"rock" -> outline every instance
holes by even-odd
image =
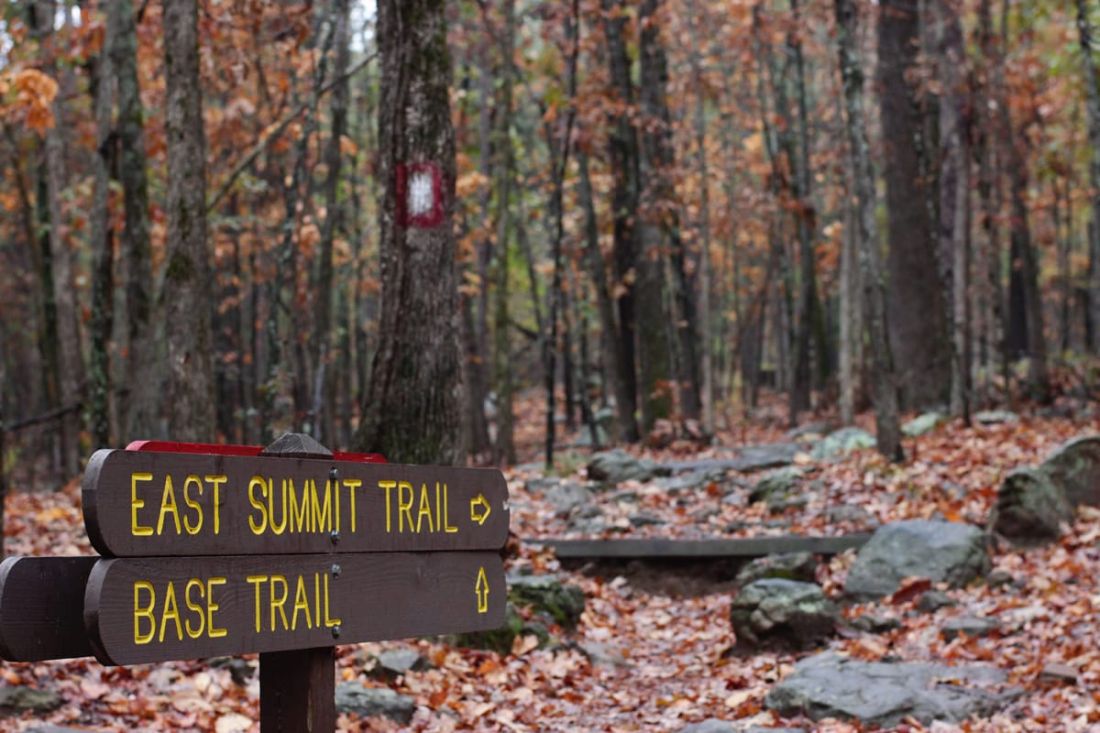
[[[782,467],[791,464],[799,450],[799,446],[795,443],[776,443],[751,446],[743,446],[739,451],[731,466],[733,470],[747,473],[772,468]]]
[[[1055,485],[1062,490],[1071,507],[1079,505],[1100,506],[1100,435],[1090,435],[1076,438],[1067,442],[1053,452],[1044,462],[1041,467]]]
[[[902,425],[901,430],[906,436],[915,437],[923,435],[929,432],[941,424],[946,421],[946,416],[937,411],[931,411],[922,414],[908,421]]]
[[[643,512],[630,516],[628,520],[633,527],[655,526],[659,526],[667,524],[666,520],[651,513],[646,512]]]
[[[933,590],[929,590],[921,595],[916,604],[916,609],[924,613],[933,613],[942,608],[951,607],[958,605],[957,601],[941,591]]]
[[[812,647],[833,633],[839,621],[839,615],[833,603],[826,598],[821,588],[815,584],[778,578],[764,578],[742,588],[732,601],[730,615],[738,646],[748,648],[771,646],[794,648]]]
[[[561,482],[547,488],[543,492],[543,498],[560,514],[567,514],[577,508],[589,504],[593,501],[594,495],[590,489],[576,482]]]
[[[768,501],[773,499],[791,494],[796,487],[800,478],[803,474],[802,470],[796,467],[788,467],[771,472],[758,480],[750,492],[748,497],[750,502]]]
[[[850,522],[854,524],[866,526],[875,524],[877,520],[863,507],[855,504],[841,504],[843,505],[829,507],[825,513],[827,521],[831,523]]]
[[[876,634],[884,633],[901,627],[901,623],[899,619],[895,617],[882,615],[872,612],[868,612],[854,619],[850,622],[850,626],[860,631]]]
[[[945,581],[954,587],[964,585],[987,571],[989,562],[984,535],[977,527],[961,523],[926,520],[907,520],[880,526],[860,550],[845,582],[845,594],[860,600],[871,600],[891,594],[898,589],[902,580],[907,577],[923,577],[935,582]]]
[[[50,690],[43,690],[20,686],[5,686],[0,688],[0,710],[10,713],[21,713],[25,712],[44,713],[54,710],[61,706],[63,702],[62,698],[57,692]]]
[[[768,578],[781,578],[798,581],[811,582],[815,580],[817,561],[810,552],[794,552],[770,555],[751,561],[738,572],[735,582],[739,587],[743,587],[757,580]]]
[[[676,493],[684,491],[703,490],[712,483],[723,485],[730,483],[724,469],[696,469],[686,473],[675,476],[657,479],[655,483],[660,488],[670,493]],[[723,493],[727,493],[724,489]]]
[[[829,421],[823,420],[808,423],[789,430],[785,435],[788,440],[810,442],[818,440],[826,435],[836,429],[835,424]]]
[[[571,630],[575,628],[585,607],[585,597],[582,589],[575,585],[564,584],[557,577],[550,575],[513,575],[508,578],[509,598],[513,603],[530,606],[537,612],[545,614],[562,627]]]
[[[986,580],[987,584],[993,588],[1014,584],[1016,581],[1014,576],[1008,571],[998,569],[992,571],[987,575]]]
[[[503,654],[509,654],[517,637],[527,634],[533,634],[539,637],[540,643],[544,645],[549,642],[549,634],[544,628],[534,624],[529,624],[521,615],[513,603],[507,602],[504,623],[501,627],[492,630],[461,633],[451,637],[455,646],[466,648],[488,650]]]
[[[983,637],[998,629],[999,625],[996,620],[985,617],[971,616],[963,616],[948,620],[941,629],[941,634],[946,641],[950,641],[962,634],[972,638]]]
[[[351,713],[364,717],[384,716],[404,725],[409,724],[416,710],[416,703],[413,698],[399,694],[388,688],[368,688],[356,681],[339,683],[334,694],[337,713]]]
[[[234,683],[240,686],[246,686],[248,682],[254,675],[256,671],[255,665],[240,657],[220,657],[209,660],[210,667],[227,669]]]
[[[783,716],[805,715],[816,721],[829,717],[858,720],[866,725],[889,727],[896,726],[909,715],[925,725],[937,720],[958,723],[973,715],[984,716],[999,710],[1017,691],[1001,695],[990,688],[1005,681],[1005,673],[995,667],[975,664],[953,666],[923,662],[863,662],[827,652],[800,661],[791,673],[768,693],[765,699],[766,706]]]
[[[592,447],[593,445],[591,428],[587,426],[582,426],[579,431],[576,439],[573,444],[576,447]],[[597,424],[596,428],[597,446],[606,446],[611,442],[607,430],[601,425]]]
[[[1006,410],[986,410],[977,412],[973,416],[973,420],[979,424],[985,426],[1019,422],[1019,417],[1016,413]]]
[[[1031,468],[1018,468],[1006,476],[998,490],[997,499],[989,522],[993,531],[1015,543],[1024,544],[1037,544],[1056,540],[1062,535],[1062,524],[1072,519],[1073,511],[1063,491],[1053,482],[1045,471]]]
[[[680,729],[679,733],[738,733],[731,723],[717,719],[709,719],[701,722],[690,724]]]
[[[874,447],[876,443],[875,438],[868,432],[856,427],[845,427],[831,433],[814,445],[811,455],[818,460],[828,460],[843,457],[856,450]]]
[[[597,666],[614,667],[630,667],[630,662],[622,650],[605,643],[597,642],[587,642],[579,644],[578,648],[588,659],[590,663]]]
[[[375,658],[375,665],[368,673],[374,678],[386,680],[392,680],[411,671],[422,671],[430,667],[428,661],[416,650],[405,648],[389,649],[382,652]]]
[[[1073,684],[1077,683],[1078,674],[1077,670],[1068,665],[1060,663],[1051,663],[1044,666],[1039,675],[1041,681]]]
[[[647,459],[639,459],[620,449],[609,450],[594,454],[587,467],[587,473],[589,478],[607,483],[614,484],[628,480],[635,480],[645,482],[662,473],[667,474],[668,470]]]

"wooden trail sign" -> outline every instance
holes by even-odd
[[[502,559],[494,552],[460,552],[456,553],[368,553],[334,556],[330,555],[105,559],[96,563],[88,583],[84,603],[85,621],[97,659],[106,664],[131,664],[331,646],[338,644],[500,628],[504,621],[505,587]]]
[[[506,542],[509,520],[506,482],[496,470],[354,462],[320,458],[191,454],[103,449],[91,457],[82,482],[82,496],[86,529],[94,547],[103,555],[119,557],[479,550],[498,549]]]
[[[11,557],[0,563],[0,659],[34,661],[94,655],[105,664],[130,664],[260,652],[260,720],[263,731],[332,731],[335,726],[335,644],[494,629],[503,625],[507,592],[500,552],[507,540],[509,517],[507,485],[498,470],[392,465],[376,454],[333,454],[308,436],[288,433],[267,448],[143,441],[122,450],[100,450],[91,457],[81,486],[85,524],[94,547],[105,557]]]

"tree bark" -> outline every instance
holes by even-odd
[[[875,216],[875,178],[870,156],[863,104],[863,78],[862,63],[856,44],[858,36],[858,17],[855,0],[835,0],[840,66],[844,89],[846,114],[846,131],[854,162],[859,234],[859,263],[863,287],[865,323],[871,355],[872,375],[877,432],[877,449],[890,461],[900,461],[904,458],[899,427],[896,378],[888,335],[886,304]]]
[[[109,188],[115,141],[112,120],[115,80],[112,61],[113,46],[118,27],[118,9],[109,4],[101,50],[97,58],[93,78],[93,105],[96,128],[95,149],[92,159],[93,173],[93,189],[91,219],[91,249],[93,254],[91,343],[89,371],[89,405],[90,427],[97,448],[110,447],[110,393],[111,389],[109,348],[113,319],[113,232],[110,225]]]
[[[330,15],[334,26],[333,43],[335,50],[334,74],[337,80],[330,99],[331,127],[325,153],[326,177],[324,184],[325,214],[319,246],[319,267],[316,290],[313,335],[314,378],[317,398],[312,409],[314,433],[322,444],[333,445],[335,436],[335,400],[331,330],[333,315],[333,250],[336,233],[343,225],[342,203],[339,194],[339,187],[343,155],[341,150],[342,140],[347,128],[347,115],[350,81],[346,73],[350,63],[349,0],[333,0]]]
[[[878,76],[885,157],[889,246],[889,308],[891,345],[898,362],[902,403],[910,409],[941,404],[948,395],[950,376],[950,343],[944,317],[946,311],[935,236],[926,201],[926,182],[922,174],[927,147],[913,73],[919,49],[919,0],[884,0],[880,6],[878,41]]]
[[[1088,9],[1086,0],[1076,0],[1077,25],[1083,62],[1083,71],[1086,96],[1087,123],[1090,151],[1089,170],[1090,203],[1092,214],[1092,225],[1088,230],[1090,260],[1100,263],[1100,89],[1094,56],[1092,32],[1088,19]],[[1090,348],[1100,354],[1100,267],[1093,267],[1090,273],[1088,288],[1089,314],[1094,338]]]
[[[615,284],[613,290],[617,295],[620,379],[624,385],[623,396],[629,398],[629,403],[620,408],[633,416],[637,407],[638,384],[635,345],[636,315],[635,279],[637,275],[638,245],[636,222],[639,200],[639,156],[636,130],[630,120],[635,101],[625,38],[625,7],[622,0],[602,0],[602,26],[606,44],[611,86],[616,95],[619,108],[610,115],[609,147],[611,168],[614,180],[612,194]],[[633,420],[622,425],[624,439],[629,442],[637,441],[640,435]]]
[[[148,191],[142,106],[137,71],[137,42],[132,0],[119,0],[111,3],[111,11],[118,14],[117,40],[112,49],[112,59],[118,81],[118,111],[119,177],[123,191],[125,225],[120,237],[125,276],[128,351],[125,370],[129,391],[122,421],[122,441],[163,437],[158,421],[163,375],[162,359],[158,358],[153,309],[155,300],[148,226]]]
[[[383,193],[379,216],[382,295],[379,342],[363,407],[363,418],[352,444],[355,449],[380,451],[393,462],[454,464],[462,458],[460,407],[463,401],[458,336],[458,303],[454,236],[452,228],[455,176],[455,147],[449,100],[451,73],[444,0],[384,0],[378,4],[377,36],[381,61],[381,92],[379,104],[379,177]],[[408,197],[400,204],[408,214],[425,211],[442,216],[417,220],[398,216],[398,166],[404,166]],[[434,188],[429,200],[426,186]]]
[[[166,129],[168,168],[166,205],[168,254],[161,302],[167,346],[168,374],[166,395],[169,434],[176,440],[212,441],[215,437],[214,382],[212,359],[212,300],[210,254],[206,239],[205,165],[205,141],[198,57],[197,0],[165,0],[163,20],[166,73]]]

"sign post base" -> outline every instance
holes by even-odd
[[[336,722],[335,699],[335,647],[326,647],[276,652],[261,653],[259,673],[260,685],[260,723],[263,733],[334,731]]]

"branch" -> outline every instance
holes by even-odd
[[[273,126],[269,130],[253,147],[232,170],[225,182],[207,204],[206,210],[209,214],[230,191],[236,181],[245,170],[250,167],[271,142],[280,136],[294,119],[311,106],[316,101],[312,98],[308,101],[300,104]],[[367,56],[345,73],[331,80],[319,89],[315,97],[319,98],[338,84],[354,75],[365,67],[377,56],[377,51]]]

